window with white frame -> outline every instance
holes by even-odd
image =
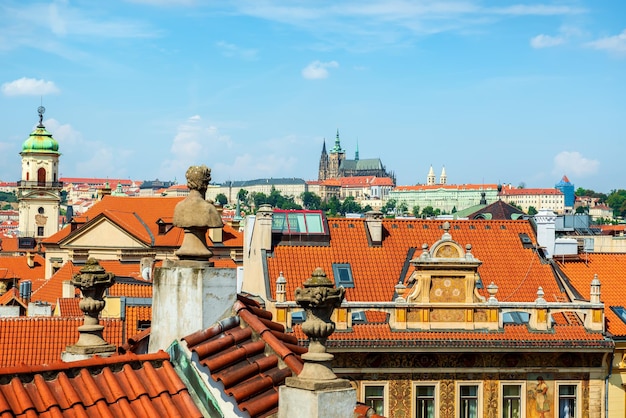
[[[525,416],[525,405],[523,395],[525,391],[523,382],[508,382],[500,384],[501,390],[501,403],[500,408],[501,412],[500,416],[503,418],[520,418]]]
[[[579,397],[579,385],[575,383],[558,383],[558,416],[560,418],[577,418],[580,416],[579,412],[580,406],[578,401]]]
[[[457,403],[458,408],[457,418],[477,418],[482,417],[481,399],[482,387],[482,383],[477,382],[475,383],[468,382],[466,383],[457,383],[457,396],[458,401]]]
[[[388,382],[362,382],[362,402],[372,408],[379,415],[388,416]]]
[[[415,412],[413,416],[416,418],[438,418],[438,382],[422,382],[414,384],[413,388]]]

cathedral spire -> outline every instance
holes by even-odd
[[[343,151],[341,147],[339,134],[339,130],[337,129],[335,144],[332,150],[331,149],[331,153],[342,153]]]
[[[359,161],[359,152],[358,143],[358,139],[357,139],[355,155],[355,161]]]

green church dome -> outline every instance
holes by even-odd
[[[38,126],[35,129],[24,142],[22,146],[22,153],[31,153],[29,152],[42,153],[59,154],[59,143],[53,138],[51,133],[47,131],[42,123],[44,108],[40,107],[38,110],[40,118]]]

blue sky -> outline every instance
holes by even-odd
[[[381,158],[402,185],[424,183],[431,164],[438,175],[445,165],[449,183],[525,183],[527,187],[552,187],[565,173],[575,185],[606,192],[626,186],[623,164],[626,153],[626,4],[621,1],[563,0],[515,1],[443,0],[419,1],[367,0],[326,1],[220,0],[50,1],[3,0],[0,11],[0,181],[18,181],[21,145],[36,124],[39,103],[46,107],[44,123],[61,145],[61,176],[183,180],[186,168],[193,163],[210,165],[214,182],[279,176],[315,179],[323,141],[332,146],[337,128],[348,157],[352,159],[358,142],[360,158]]]

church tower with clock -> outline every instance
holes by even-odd
[[[62,185],[59,181],[59,144],[45,128],[43,121],[44,107],[38,107],[39,123],[35,129],[24,142],[20,153],[22,160],[21,178],[18,182],[19,226],[18,231],[20,237],[30,237],[40,239],[50,236],[59,231],[59,225],[61,194]]]

